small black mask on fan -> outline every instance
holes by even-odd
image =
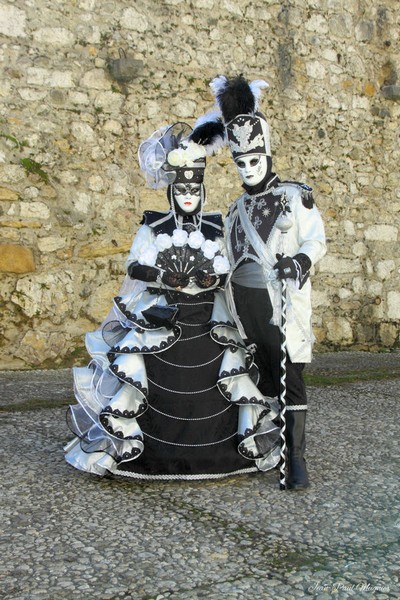
[[[168,329],[172,329],[177,319],[179,312],[179,308],[173,305],[169,306],[161,306],[155,305],[142,312],[143,315],[149,323],[158,327],[164,327]]]

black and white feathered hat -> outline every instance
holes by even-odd
[[[179,122],[161,128],[156,131],[146,140],[140,144],[138,152],[140,168],[145,172],[148,184],[153,188],[160,188],[177,183],[202,183],[206,164],[206,156],[214,154],[218,148],[224,144],[224,126],[219,118],[219,135],[217,135],[212,116],[208,116],[199,121],[193,129],[185,122]]]
[[[245,155],[259,154],[271,156],[269,126],[263,114],[257,111],[263,88],[268,88],[269,84],[263,80],[256,80],[248,83],[242,75],[231,78],[221,75],[212,80],[210,85],[218,107],[221,112],[226,133],[227,141],[235,161]]]

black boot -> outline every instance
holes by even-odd
[[[287,469],[286,486],[288,490],[301,490],[309,487],[309,482],[307,470],[304,458],[305,446],[305,430],[306,410],[296,411],[287,410],[286,415],[286,431],[287,453]]]

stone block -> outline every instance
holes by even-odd
[[[110,91],[105,91],[97,94],[94,100],[94,104],[95,108],[109,114],[115,114],[119,116],[124,100],[124,96],[118,93]]]
[[[23,100],[27,102],[36,102],[42,100],[47,97],[48,91],[46,90],[39,90],[31,88],[19,88],[18,93]]]
[[[328,48],[322,51],[322,56],[324,59],[329,61],[333,63],[336,63],[338,59],[338,56],[337,51],[331,48]]]
[[[71,147],[69,142],[67,139],[63,138],[64,139],[54,140],[54,144],[63,152],[69,154],[71,153]]]
[[[36,202],[21,202],[20,207],[20,214],[22,218],[26,218],[41,219],[45,220],[49,219],[50,215],[50,210],[46,204],[42,202],[38,201]]]
[[[378,276],[381,280],[385,280],[388,279],[395,268],[395,262],[390,259],[386,259],[388,260],[383,260],[378,262],[376,265],[376,272]]]
[[[128,253],[130,249],[132,241],[131,238],[115,241],[115,243],[104,241],[89,244],[81,246],[77,255],[81,258],[87,258],[91,259],[99,257],[103,257],[117,254],[122,253]]]
[[[14,185],[20,182],[25,180],[26,176],[25,171],[23,167],[19,165],[9,164],[0,164],[0,177],[3,185],[5,184]]]
[[[381,92],[383,96],[387,99],[395,101],[400,102],[400,85],[386,85],[381,88]]]
[[[33,32],[33,37],[35,41],[40,44],[49,45],[57,47],[68,46],[72,46],[75,42],[75,37],[73,33],[69,30],[65,28],[61,27],[44,27]]]
[[[119,288],[119,284],[115,281],[109,281],[92,291],[87,306],[85,307],[85,311],[89,317],[99,323],[101,323],[109,311],[113,303],[113,298],[118,294]]]
[[[77,37],[84,39],[86,43],[91,44],[100,44],[103,30],[103,28],[93,24],[85,25],[87,24],[76,27],[76,33]]]
[[[83,142],[94,143],[97,139],[92,127],[88,124],[80,121],[76,121],[71,124],[71,133],[78,141]]]
[[[9,37],[16,38],[20,37],[22,38],[26,37],[25,25],[26,23],[26,12],[16,7],[9,5],[2,4],[0,7],[0,34]]]
[[[356,322],[355,327],[355,340],[359,348],[368,350],[374,345],[376,344],[378,338],[377,327],[376,323],[369,323],[365,320],[361,322]]]
[[[387,316],[389,319],[400,320],[400,292],[396,291],[389,291],[387,297]]]
[[[352,17],[350,14],[346,15],[340,11],[339,14],[333,14],[329,20],[329,28],[331,36],[342,38],[347,38],[353,35],[354,27],[353,29]]]
[[[6,227],[20,229],[26,228],[35,229],[42,227],[42,223],[38,221],[28,221],[6,220],[0,220],[0,226],[2,227]]]
[[[89,104],[90,100],[88,94],[82,92],[76,91],[70,91],[69,94],[69,98],[72,103],[76,105],[81,105],[85,106]]]
[[[131,7],[124,10],[121,17],[120,22],[121,27],[138,32],[146,32],[149,26],[148,20],[145,15],[139,12],[135,8]]]
[[[330,273],[334,275],[356,273],[362,270],[362,266],[359,260],[353,259],[343,258],[336,256],[331,255],[327,254],[319,264],[319,271],[322,273]]]
[[[6,228],[2,230],[1,235],[4,241],[7,240],[18,243],[21,241],[21,237],[19,232],[16,229],[12,228]]]
[[[392,348],[399,340],[399,329],[397,325],[392,323],[381,323],[379,327],[379,332],[381,341],[384,346],[388,348]]]
[[[326,74],[326,70],[324,66],[321,62],[317,61],[311,61],[307,63],[306,64],[306,69],[307,75],[313,79],[316,79],[321,80],[325,78]]]
[[[173,113],[180,118],[191,118],[197,111],[197,105],[195,101],[184,99],[186,100],[179,100],[175,103],[173,103],[172,108]]]
[[[156,117],[161,112],[161,108],[158,102],[154,100],[149,100],[146,105],[147,114],[150,119]]]
[[[84,87],[96,90],[109,90],[111,86],[111,83],[103,69],[92,69],[84,74],[80,81],[80,85]]]
[[[352,247],[352,253],[356,256],[361,257],[366,255],[368,251],[367,247],[364,243],[360,241],[361,242],[356,242]]]
[[[351,236],[355,235],[355,227],[353,222],[348,220],[345,220],[343,223],[345,234]]]
[[[356,110],[368,111],[370,104],[370,99],[366,97],[362,96],[354,96],[352,99],[352,108]]]
[[[273,15],[270,9],[269,11],[269,6],[265,3],[256,4],[251,2],[245,9],[245,17],[250,20],[256,19],[257,21],[264,22],[271,20]],[[212,5],[208,8],[213,8],[212,4],[214,4],[213,0],[204,0],[202,1]]]
[[[239,17],[243,17],[243,12],[239,4],[236,2],[229,0],[223,0],[223,4],[226,10],[230,13],[235,15]]]
[[[64,71],[52,70],[39,67],[29,67],[27,70],[27,83],[31,85],[65,88],[71,88],[75,86],[71,71]]]
[[[348,300],[346,299],[352,298],[353,295],[351,290],[347,288],[340,288],[338,291],[339,298],[343,300]]]
[[[374,22],[366,20],[361,20],[356,26],[355,30],[356,40],[363,42],[368,42],[372,40],[374,33]]]
[[[18,274],[34,272],[36,268],[35,262],[32,250],[28,247],[15,244],[0,244],[0,272],[7,273],[14,273]]]
[[[313,288],[312,298],[312,302],[313,308],[316,308],[322,306],[327,306],[329,302],[327,292],[314,289]]]
[[[371,97],[375,95],[376,91],[375,84],[372,82],[368,82],[364,85],[363,90],[364,94]]]
[[[63,261],[72,259],[74,253],[72,248],[64,248],[57,251],[56,252],[56,257]]]
[[[92,202],[90,194],[89,194],[82,192],[78,192],[74,198],[72,198],[72,201],[76,210],[81,213],[86,214],[88,214]]]
[[[353,340],[353,334],[350,320],[343,317],[337,317],[335,318],[327,319],[325,322],[326,332],[326,336],[328,340],[334,344],[343,345],[349,345]]]
[[[387,242],[393,242],[397,241],[399,228],[395,225],[383,224],[377,224],[375,225],[371,225],[365,228],[365,239],[374,241]]]
[[[0,187],[0,201],[13,202],[17,200],[18,200],[18,193],[13,190],[4,187]]]
[[[102,218],[105,222],[109,222],[118,215],[118,211],[122,209],[125,205],[125,200],[123,197],[117,198],[114,197],[112,200],[105,201],[101,209],[100,213]]]
[[[318,346],[319,344],[323,344],[326,340],[326,332],[324,328],[319,326],[314,326],[313,329],[313,333],[315,341],[314,350],[314,351],[317,350],[318,352]]]
[[[27,364],[32,366],[37,367],[47,360],[55,360],[59,357],[63,356],[66,349],[66,333],[42,331],[34,330],[36,331],[29,331],[24,335],[16,352],[15,355],[21,359]]]
[[[37,242],[39,249],[42,253],[53,252],[60,249],[65,247],[66,243],[66,240],[59,236],[49,236],[47,237],[39,238]]]
[[[106,121],[104,125],[104,130],[109,132],[117,136],[118,136],[122,135],[123,131],[123,129],[121,123],[115,120],[109,119],[111,120]]]
[[[104,190],[104,183],[103,178],[99,175],[94,175],[88,178],[88,186],[90,190],[96,192],[100,192]]]
[[[367,283],[367,294],[372,297],[376,295],[375,302],[377,305],[381,304],[380,294],[381,295],[382,294],[383,286],[382,281],[370,280]]]
[[[43,321],[50,319],[53,324],[60,324],[65,321],[66,316],[70,314],[73,306],[74,292],[73,281],[74,283],[74,276],[72,272],[63,268],[62,270],[49,270],[20,278],[17,282],[15,289],[11,296],[12,302],[20,306],[24,314],[30,317],[37,316]]]
[[[326,34],[328,31],[328,25],[325,17],[321,14],[317,14],[313,13],[310,17],[305,23],[305,30],[312,32],[316,32],[319,34]]]

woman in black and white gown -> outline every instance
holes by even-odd
[[[78,469],[99,475],[109,474],[144,479],[210,479],[274,468],[279,460],[279,429],[273,421],[278,415],[277,406],[261,394],[256,385],[257,373],[252,356],[240,336],[225,302],[224,282],[230,266],[225,256],[221,213],[203,213],[205,195],[203,180],[207,148],[190,141],[191,128],[182,122],[157,131],[139,147],[139,160],[150,184],[154,188],[166,187],[170,208],[167,212],[146,211],[133,243],[127,263],[128,276],[110,314],[98,330],[86,335],[86,345],[92,359],[87,367],[74,369],[75,390],[78,403],[68,409],[68,423],[76,437],[65,448],[67,462]]]

